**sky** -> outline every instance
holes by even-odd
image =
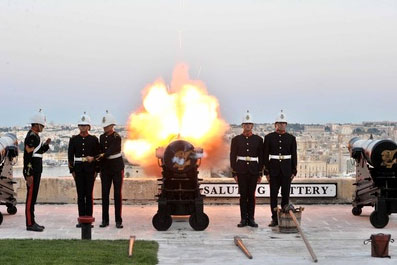
[[[239,123],[248,108],[257,123],[272,122],[282,108],[290,122],[305,123],[355,123],[363,121],[397,121],[397,0],[284,0],[221,0],[217,1],[203,0],[155,0],[136,1],[114,0],[1,0],[0,5],[0,127],[26,125],[35,111],[42,107],[49,121],[59,124],[75,124],[85,110],[90,115],[94,123],[99,124],[103,114],[107,108],[121,124],[126,123],[129,115],[141,106],[143,87],[161,77],[169,83],[176,63],[183,62],[189,66],[191,78],[200,78],[206,85],[209,93],[219,98],[221,116],[229,123]]]

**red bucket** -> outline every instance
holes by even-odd
[[[371,242],[371,256],[374,257],[382,257],[382,258],[386,257],[390,258],[389,253],[389,242],[393,243],[395,239],[391,239],[391,234],[386,234],[380,233],[378,234],[372,234],[370,238],[364,241],[364,244],[369,244],[367,243]]]

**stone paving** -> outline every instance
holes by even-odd
[[[151,220],[157,209],[157,205],[127,205],[123,207],[124,229],[116,229],[113,219],[109,227],[103,228],[98,227],[101,217],[101,205],[94,205],[94,216],[97,221],[92,233],[92,239],[128,239],[130,235],[135,235],[139,239],[155,240],[159,242],[159,264],[313,264],[311,257],[305,246],[303,241],[298,234],[280,234],[278,230],[267,227],[270,217],[269,205],[257,205],[256,220],[259,224],[259,228],[237,228],[236,225],[239,221],[239,205],[205,205],[205,211],[210,219],[210,225],[206,230],[200,232],[192,230],[187,221],[182,219],[174,220],[173,224],[168,231],[162,232],[157,231],[152,227]],[[305,205],[302,220],[302,227],[318,258],[318,264],[330,264],[334,265],[343,264],[397,264],[397,243],[390,244],[389,252],[391,259],[371,258],[370,253],[371,249],[370,244],[363,246],[363,241],[375,233],[388,233],[397,239],[397,214],[391,215],[389,224],[383,229],[374,229],[369,221],[369,216],[372,211],[370,207],[364,207],[362,216],[352,216],[350,205]],[[0,238],[67,239],[78,239],[82,236],[80,229],[75,228],[77,217],[77,206],[69,204],[65,205],[36,205],[36,220],[47,228],[41,233],[25,231],[24,205],[20,204],[16,215],[7,215],[5,206],[0,206],[0,210],[4,216],[3,222],[0,226]],[[236,235],[240,236],[254,258],[250,260],[234,245],[233,239]]]

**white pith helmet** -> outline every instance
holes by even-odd
[[[107,109],[106,112],[104,116],[102,118],[102,127],[106,127],[110,125],[116,125],[116,121],[113,115],[109,114]]]
[[[285,114],[284,113],[282,109],[276,118],[275,123],[287,123],[287,119]]]
[[[39,124],[43,126],[47,125],[46,124],[46,117],[42,111],[42,109],[38,109],[40,110],[32,116],[31,120],[31,124]]]
[[[243,117],[242,124],[249,123],[253,124],[253,122],[254,124],[253,119],[251,114],[248,109],[247,111]]]
[[[85,111],[82,116],[80,118],[78,122],[78,125],[86,125],[90,126],[91,129],[91,119],[86,113]]]

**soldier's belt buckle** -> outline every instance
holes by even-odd
[[[246,161],[250,161],[250,157],[248,155],[246,158]]]
[[[284,156],[282,155],[280,155],[280,159],[283,160],[284,158]]]

